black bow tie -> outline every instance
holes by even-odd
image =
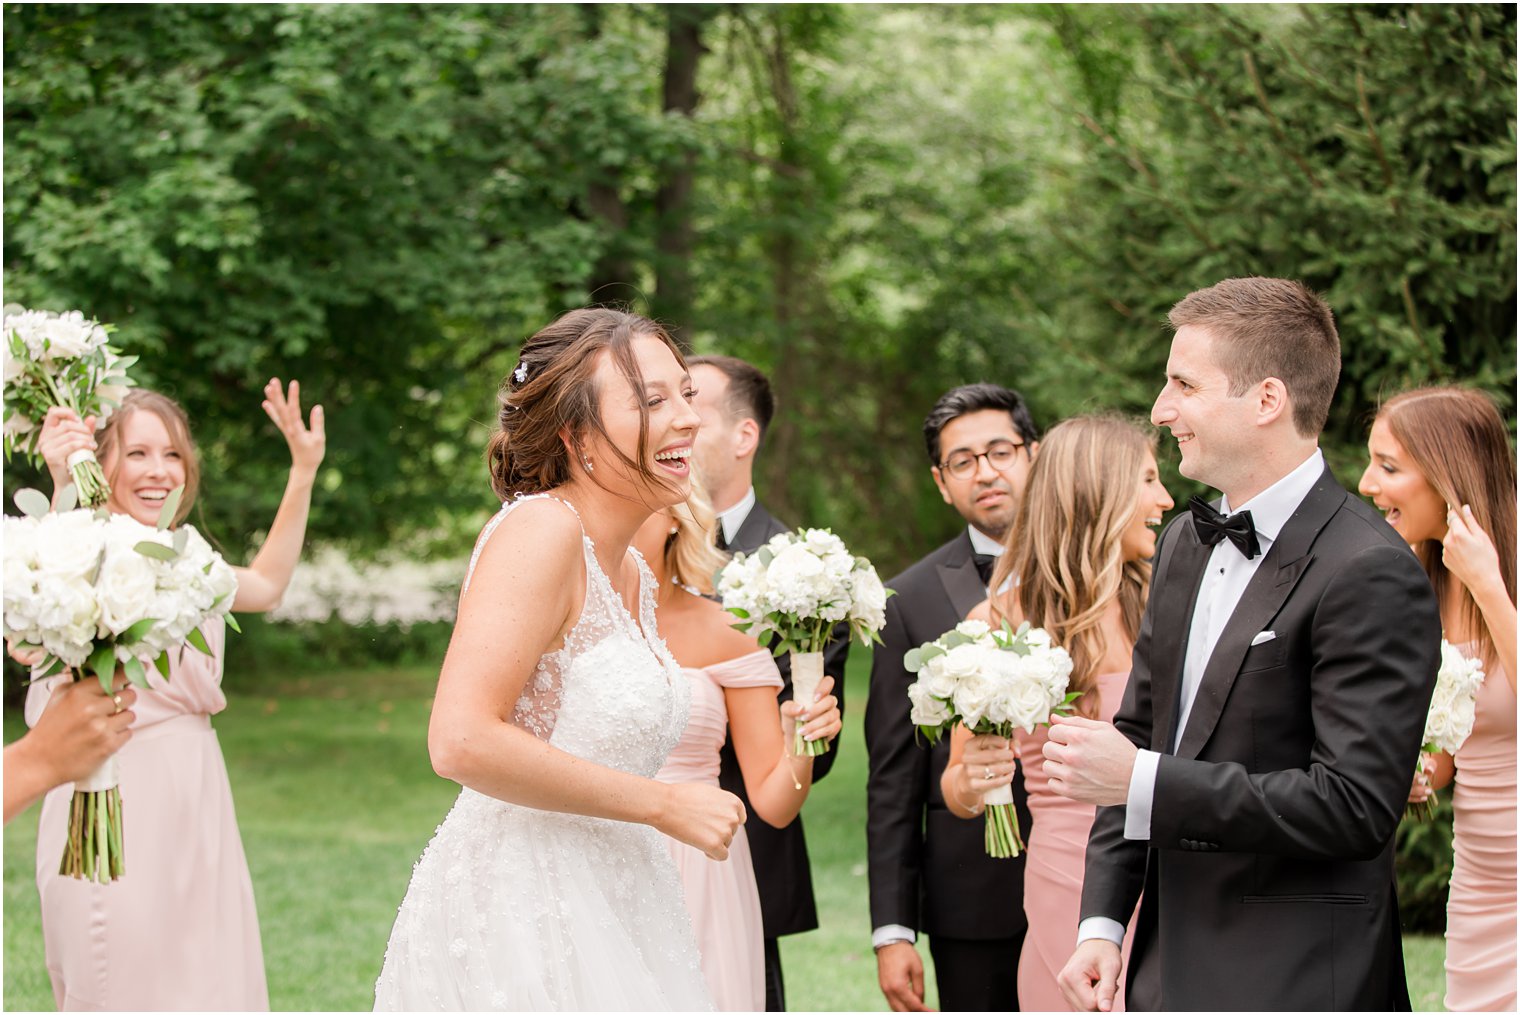
[[[1195,531],[1203,546],[1212,547],[1227,537],[1248,561],[1261,552],[1250,511],[1243,511],[1227,516],[1222,514],[1201,497],[1195,495],[1188,504],[1193,518]]]
[[[983,585],[990,583],[997,557],[991,554],[979,553],[974,553],[972,558]]]

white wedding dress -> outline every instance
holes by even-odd
[[[650,826],[518,806],[464,788],[417,863],[392,931],[376,989],[375,1010],[711,1010],[711,1003],[676,868],[663,836]],[[690,690],[686,679],[655,632],[653,576],[635,550],[640,580],[640,617],[637,625],[598,566],[590,537],[583,537],[587,589],[583,610],[561,649],[542,656],[515,709],[514,724],[561,750],[611,768],[653,778],[679,739],[687,720]],[[505,505],[482,532],[464,582],[468,585],[481,549],[502,520],[528,497]]]

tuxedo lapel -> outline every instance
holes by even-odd
[[[1196,758],[1212,734],[1239,673],[1239,668],[1252,640],[1281,609],[1314,557],[1309,551],[1318,533],[1345,501],[1347,495],[1327,469],[1285,525],[1243,593],[1237,607],[1223,629],[1200,680],[1177,755],[1189,759]]]
[[[1168,751],[1175,738],[1174,727],[1178,711],[1183,663],[1190,634],[1192,616],[1210,550],[1199,542],[1190,518],[1178,523],[1176,550],[1172,552],[1163,581],[1152,585],[1154,602],[1151,671],[1153,682],[1152,698],[1156,709],[1152,730],[1160,734],[1153,743],[1153,749]]]
[[[753,553],[770,538],[774,520],[758,499],[726,548],[732,552]]]
[[[963,534],[956,546],[956,557],[936,566],[938,576],[959,620],[964,618],[975,606],[987,597],[987,591],[976,569],[969,535]]]

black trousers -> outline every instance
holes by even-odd
[[[783,980],[777,938],[767,937],[764,940],[764,952],[766,1007],[767,1012],[786,1012]]]
[[[1018,1011],[1017,980],[1018,962],[1024,935],[1011,938],[988,940],[969,940],[930,936],[928,942],[935,969],[941,1011]]]

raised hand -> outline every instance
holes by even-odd
[[[1442,560],[1445,565],[1475,596],[1480,595],[1487,585],[1502,585],[1503,579],[1497,552],[1491,539],[1478,523],[1469,505],[1449,509],[1447,517],[1448,531],[1442,542]]]
[[[47,411],[38,440],[38,450],[46,463],[56,492],[73,481],[68,464],[69,457],[77,451],[86,450],[94,452],[97,447],[94,437],[97,421],[95,415],[82,419],[71,409],[54,405]]]
[[[811,741],[832,741],[842,729],[842,720],[837,698],[830,693],[834,684],[833,676],[825,675],[818,685],[814,702],[806,708],[799,702],[794,700],[783,703],[780,707],[784,748],[789,754],[794,740],[793,734],[797,720],[805,722],[803,729],[804,739]]]
[[[699,849],[713,860],[728,859],[730,842],[745,819],[745,809],[738,797],[715,786],[697,783],[663,785],[668,796],[662,817],[655,822],[655,827],[664,834]]]
[[[272,378],[265,386],[262,407],[284,436],[290,449],[293,469],[315,473],[325,454],[325,422],[324,411],[321,405],[312,406],[309,429],[303,420],[300,402],[300,381],[292,380],[289,385],[288,398],[279,378]]]

